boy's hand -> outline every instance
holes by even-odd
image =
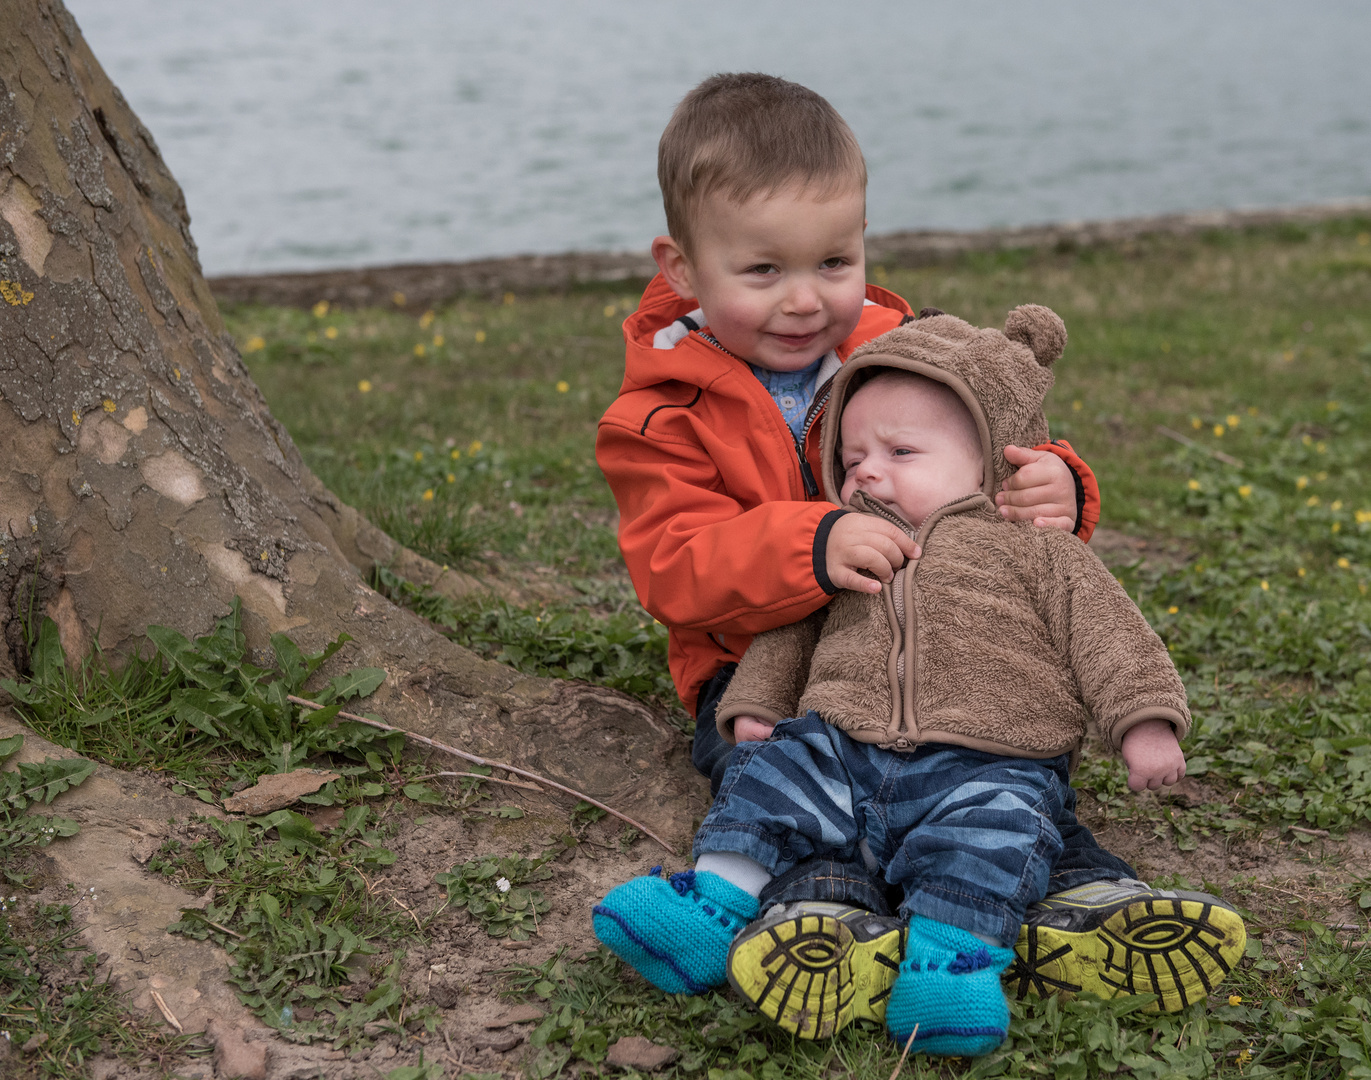
[[[1128,785],[1131,791],[1152,790],[1177,783],[1185,774],[1185,759],[1171,723],[1161,719],[1142,721],[1131,728],[1124,734],[1122,742],[1122,757],[1128,768]]]
[[[775,726],[751,716],[736,716],[733,728],[736,743],[741,743],[751,741],[764,741],[770,737]]]
[[[830,580],[836,587],[870,593],[879,593],[882,583],[892,580],[894,572],[908,561],[917,560],[921,555],[921,550],[911,537],[893,524],[869,514],[847,512],[835,522],[828,536],[826,555],[826,569]],[[864,569],[875,575],[876,581],[857,572]]]
[[[1053,453],[1007,445],[1004,451],[1005,460],[1018,467],[1018,471],[1003,483],[1001,492],[996,494],[996,503],[1002,516],[1012,521],[1031,521],[1039,527],[1054,527],[1070,532],[1075,528],[1077,512],[1075,480],[1070,468],[1062,459]]]

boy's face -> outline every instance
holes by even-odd
[[[984,468],[983,452],[972,416],[951,392],[921,380],[879,377],[856,391],[841,415],[841,460],[845,474],[840,498],[845,505],[859,489],[897,510],[912,525],[918,526],[930,512],[955,499],[981,490]]]
[[[865,295],[864,249],[865,203],[861,190],[821,197],[803,189],[791,188],[736,203],[717,193],[704,198],[692,228],[692,255],[688,258],[671,237],[658,237],[653,252],[669,283],[679,295],[699,302],[713,336],[735,356],[772,371],[799,371],[849,337],[860,319]]]

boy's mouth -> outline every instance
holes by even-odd
[[[773,332],[770,336],[782,344],[794,348],[801,348],[810,344],[818,337],[820,332],[817,330],[808,334],[796,335],[779,334]]]

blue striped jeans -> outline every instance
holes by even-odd
[[[741,744],[734,750],[715,801],[696,835],[693,853],[734,852],[750,857],[776,876],[811,858],[860,859],[863,840],[890,884],[902,890],[901,917],[919,915],[1013,944],[1027,907],[1047,894],[1051,870],[1063,846],[1054,822],[1070,796],[1066,755],[1045,760],[1006,757],[946,744],[926,744],[911,752],[888,751],[855,740],[813,713],[780,723],[767,741]]]

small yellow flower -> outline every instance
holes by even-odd
[[[556,384],[556,389],[558,393],[567,393],[570,389],[568,381],[560,380]]]
[[[479,440],[474,440],[469,444],[468,451],[469,454],[475,454],[481,451],[483,443]]]
[[[1296,572],[1298,577],[1303,578],[1306,576],[1306,568],[1302,567],[1298,567]]]
[[[1077,412],[1081,411],[1083,407],[1083,403],[1080,399],[1072,400],[1072,410]]]
[[[1179,610],[1178,606],[1172,605],[1167,609],[1169,614],[1173,615],[1177,614]]]
[[[1236,414],[1229,414],[1226,418],[1227,423],[1230,428],[1238,426],[1240,422],[1240,417]]]
[[[1215,437],[1222,437],[1226,431],[1222,424],[1215,424],[1213,427],[1212,432]]]
[[[266,343],[263,337],[259,335],[254,335],[248,339],[244,346],[244,352],[249,353],[260,351],[266,347]]]
[[[1228,1004],[1231,1006],[1236,1006],[1241,1004],[1243,1000],[1241,996],[1237,994],[1229,995]]]
[[[1329,474],[1325,471],[1321,471],[1315,475],[1315,480],[1320,483],[1327,480]]]
[[[451,460],[456,460],[460,459],[462,452],[460,449],[453,449],[450,454]]]
[[[1169,354],[1172,347],[1170,341],[1163,341],[1161,344],[1161,352]]]
[[[426,346],[422,343],[417,343],[414,347],[413,352],[416,357],[424,357],[426,354]]]
[[[1199,481],[1193,478],[1188,481],[1187,487],[1190,491],[1198,491],[1201,489],[1201,485]]]
[[[1198,417],[1192,417],[1191,422],[1192,429],[1199,430],[1203,425],[1203,421]]]
[[[1283,353],[1282,358],[1285,362],[1289,362],[1293,361],[1295,354],[1293,350],[1288,350]]]
[[[1355,518],[1358,524],[1364,524],[1371,523],[1371,510],[1365,509],[1360,509],[1355,512]]]
[[[441,334],[435,334],[432,339],[432,343],[434,347],[442,347],[445,342],[445,337]]]
[[[1295,483],[1297,490],[1302,490],[1309,485],[1309,480],[1307,476],[1299,476]]]
[[[1343,504],[1341,500],[1334,500],[1330,505],[1330,509],[1335,512],[1340,511],[1342,508]]]
[[[364,394],[371,392],[373,386],[370,380],[363,379],[358,382],[357,386],[359,391]]]
[[[71,413],[71,419],[74,425],[80,426],[81,418],[79,411],[74,408]]]
[[[103,408],[106,413],[113,413],[116,411],[117,407],[116,403],[111,399],[105,398],[102,403]]]
[[[420,328],[426,330],[432,325],[435,319],[435,314],[432,310],[428,310],[421,315],[418,321]]]
[[[413,459],[416,463],[418,462],[422,462],[424,455],[423,451],[415,451],[413,455]]]
[[[330,340],[336,340],[339,332],[337,326],[329,326],[325,328],[324,333],[325,337]]]
[[[1306,434],[1302,436],[1301,441],[1303,445],[1307,447],[1312,445],[1313,441],[1312,436]]]
[[[434,492],[432,488],[424,490],[422,497],[423,501],[430,502],[434,500]]]
[[[1193,570],[1197,573],[1202,573],[1205,569],[1204,564],[1196,564]]]
[[[1269,582],[1263,579],[1260,583],[1260,586],[1263,591],[1269,591]]]
[[[1350,561],[1345,557],[1340,557],[1337,561],[1337,566],[1342,569],[1350,569]]]
[[[616,306],[613,304],[609,304],[604,307],[603,312],[604,316],[607,318],[613,317],[616,311]]]
[[[1326,442],[1320,441],[1315,445],[1316,452],[1323,454],[1327,452],[1327,446]]]
[[[1244,1065],[1250,1062],[1253,1056],[1249,1048],[1243,1048],[1235,1057],[1235,1062],[1240,1065]]]
[[[1253,406],[1249,406],[1247,409],[1248,414],[1254,417],[1259,415],[1259,411],[1257,407]]]
[[[456,477],[454,473],[447,473],[446,476],[446,482],[450,484],[455,483]]]
[[[1241,485],[1238,489],[1239,496],[1245,499],[1251,496],[1252,488],[1248,485]]]
[[[486,331],[483,329],[479,329],[475,331],[474,338],[475,342],[479,344],[485,342],[487,337]]]
[[[1339,401],[1328,401],[1326,404],[1326,409],[1331,412],[1336,411],[1341,407]]]
[[[504,305],[508,306],[515,304],[515,294],[512,292],[505,292],[502,299]]]
[[[313,307],[312,312],[315,318],[322,319],[327,315],[331,305],[327,299],[319,300]]]
[[[405,307],[407,300],[406,296],[403,292],[395,291],[392,295],[392,301],[395,306],[400,307]]]
[[[1306,501],[1306,506],[1313,507],[1320,505],[1320,497],[1316,495],[1311,495]]]
[[[1336,533],[1340,532],[1341,528],[1341,522],[1333,522],[1330,528],[1332,533]]]

